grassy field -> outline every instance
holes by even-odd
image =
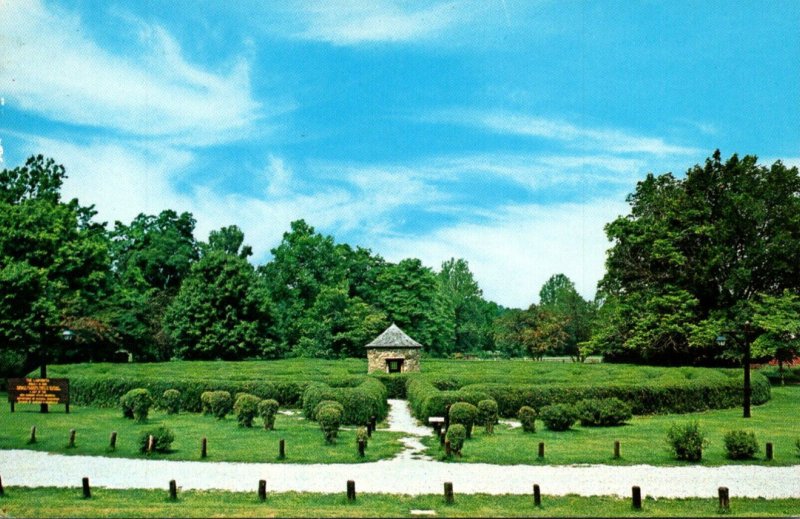
[[[719,517],[717,499],[644,499],[642,510],[632,510],[630,500],[612,497],[542,496],[542,507],[534,507],[531,496],[458,495],[456,488],[455,502],[447,506],[440,495],[425,495],[421,496],[364,494],[358,495],[355,502],[348,502],[344,494],[334,495],[295,493],[269,494],[266,502],[259,502],[255,493],[233,493],[218,491],[194,491],[180,492],[177,501],[168,501],[166,490],[120,490],[94,489],[92,499],[82,499],[80,489],[32,488],[6,488],[6,497],[0,497],[0,517],[411,517],[411,510],[432,510],[441,517]],[[739,499],[732,495],[729,516],[785,517],[800,514],[800,499],[767,500],[761,499]]]
[[[374,433],[367,449],[365,458],[358,457],[354,430],[341,430],[336,445],[327,445],[317,424],[295,416],[277,415],[274,431],[265,431],[258,421],[253,428],[239,427],[233,415],[219,421],[211,417],[193,413],[167,415],[161,412],[152,412],[146,424],[138,424],[131,420],[122,418],[120,410],[71,406],[70,414],[65,414],[63,406],[51,406],[51,412],[45,415],[38,412],[38,405],[19,405],[15,413],[10,413],[9,406],[5,404],[0,407],[0,449],[22,448],[66,454],[97,455],[116,457],[144,457],[139,453],[137,441],[142,431],[160,425],[166,425],[175,433],[173,452],[165,454],[154,453],[148,456],[156,459],[199,460],[201,440],[204,435],[208,440],[208,461],[277,462],[279,439],[285,439],[287,457],[284,463],[307,463],[327,461],[333,463],[354,463],[394,457],[403,447],[398,441],[401,434],[379,430]],[[66,448],[70,429],[76,429],[76,448]],[[111,431],[118,432],[117,448],[113,451],[108,448]],[[37,443],[27,444],[32,426],[37,427]],[[5,395],[0,394],[0,399],[6,400]]]
[[[454,459],[460,463],[480,462],[502,464],[561,464],[584,463],[676,465],[686,463],[675,460],[667,449],[666,434],[670,424],[698,420],[702,430],[706,432],[709,443],[703,452],[702,465],[741,464],[791,465],[800,463],[795,443],[800,437],[800,386],[773,387],[771,402],[753,408],[751,419],[743,419],[739,408],[678,415],[659,415],[635,417],[626,425],[615,427],[582,427],[578,424],[571,430],[563,432],[550,431],[538,420],[536,433],[524,433],[521,428],[511,429],[503,424],[496,426],[494,435],[486,435],[481,427],[475,427],[472,439],[466,441],[462,451],[463,457]],[[762,449],[758,459],[745,461],[733,461],[725,457],[723,437],[726,432],[735,429],[754,431]],[[428,454],[443,460],[444,454],[436,439],[428,438],[423,441],[429,447]],[[773,442],[775,459],[769,463],[764,460],[764,442]],[[621,441],[621,459],[613,459],[613,444],[615,440]],[[545,459],[538,459],[538,442],[545,442]]]

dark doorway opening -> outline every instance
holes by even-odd
[[[398,373],[402,372],[402,368],[404,359],[387,359],[387,367],[388,373]]]

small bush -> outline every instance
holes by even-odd
[[[230,393],[227,391],[212,391],[209,400],[211,413],[216,419],[221,420],[225,418],[227,414],[231,412],[233,405],[232,399]]]
[[[368,432],[366,427],[361,426],[357,428],[356,435],[356,439],[357,443],[362,440],[364,441],[365,448],[368,446],[369,436]]]
[[[331,400],[323,400],[316,405],[314,409],[313,416],[314,420],[318,420],[317,416],[320,410],[326,407],[332,407],[338,410],[340,414],[344,415],[344,406],[337,401]]]
[[[758,451],[759,447],[754,433],[741,430],[734,430],[726,433],[724,437],[724,443],[728,459],[752,459]]]
[[[450,441],[450,445],[453,452],[460,456],[463,445],[467,436],[467,428],[463,425],[458,423],[450,425],[446,434],[446,439]]]
[[[479,423],[482,423],[485,427],[485,432],[488,434],[493,434],[493,429],[498,417],[498,407],[497,402],[491,399],[483,400],[478,403],[478,417]]]
[[[317,420],[327,443],[334,443],[337,436],[341,421],[342,415],[341,411],[334,406],[329,405],[321,408],[317,414]]]
[[[522,428],[524,432],[536,432],[535,422],[537,415],[536,411],[532,407],[526,406],[522,406],[519,410],[517,416],[521,423]]]
[[[203,391],[200,396],[202,413],[204,415],[212,415],[211,402],[211,398],[214,391]]]
[[[262,418],[265,430],[272,430],[274,427],[275,417],[279,407],[279,403],[273,399],[266,399],[259,401],[257,409],[258,415]]]
[[[142,432],[139,438],[140,452],[146,452],[148,444],[149,436],[153,435],[154,441],[154,451],[164,453],[170,451],[171,445],[175,438],[173,432],[168,428],[160,425],[159,427],[147,430]]]
[[[162,395],[162,407],[166,410],[167,414],[178,414],[180,406],[180,399],[181,395],[179,391],[174,389],[166,389]]]
[[[620,425],[631,419],[632,414],[630,405],[617,398],[608,398],[604,399],[588,399],[582,400],[576,404],[576,412],[582,426],[598,426],[603,427]]]
[[[146,421],[151,407],[153,404],[153,400],[148,390],[143,388],[139,388],[131,390],[121,397],[120,401],[123,411],[123,416],[127,418],[132,418],[141,423]]]
[[[541,420],[544,422],[547,428],[553,431],[564,431],[570,429],[577,419],[574,407],[566,404],[553,404],[542,408],[540,415]]]
[[[244,427],[252,427],[253,421],[256,416],[260,399],[252,394],[240,393],[237,397],[233,407],[239,426]]]
[[[460,424],[464,426],[466,431],[466,438],[471,438],[472,429],[475,422],[478,418],[478,409],[476,406],[466,402],[458,402],[450,405],[449,416],[450,424]]]
[[[699,461],[702,457],[702,449],[707,443],[704,433],[700,430],[698,421],[683,423],[682,425],[672,424],[667,434],[667,441],[671,449],[674,453],[677,459],[689,461]]]

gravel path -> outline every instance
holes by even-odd
[[[344,492],[347,480],[355,480],[359,492],[417,494],[440,493],[444,482],[453,482],[456,493],[529,494],[534,483],[539,483],[544,494],[616,495],[629,497],[632,485],[640,486],[644,495],[655,497],[714,497],[719,486],[728,486],[732,496],[776,498],[800,498],[800,465],[787,467],[733,466],[710,467],[694,466],[675,467],[586,465],[582,466],[539,466],[442,463],[419,457],[420,439],[411,437],[405,442],[409,448],[394,459],[362,464],[285,464],[221,463],[130,459],[58,455],[26,450],[0,450],[0,475],[6,486],[41,486],[78,487],[85,476],[90,477],[93,486],[112,488],[166,488],[169,480],[174,479],[182,489],[223,489],[235,491],[255,491],[259,479],[267,479],[269,490],[274,492],[297,491],[332,493]],[[393,402],[389,429],[412,433],[418,427],[408,412],[405,402]]]

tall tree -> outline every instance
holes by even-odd
[[[485,308],[482,291],[473,276],[466,260],[452,258],[443,263],[440,273],[438,274],[439,288],[442,297],[447,303],[448,308],[453,312],[455,339],[454,350],[458,352],[476,352],[492,348],[491,329],[488,313]]]
[[[541,308],[556,316],[561,322],[565,323],[566,340],[561,351],[555,353],[563,355],[568,355],[577,360],[584,356],[580,345],[591,338],[591,325],[593,317],[593,305],[582,298],[575,288],[574,284],[565,274],[555,274],[542,287],[539,294]]]
[[[506,355],[512,357],[528,355],[540,361],[545,355],[557,354],[562,352],[568,336],[566,329],[567,322],[565,318],[536,305],[531,305],[527,310],[512,309],[506,312],[495,320],[495,339],[498,349]]]

